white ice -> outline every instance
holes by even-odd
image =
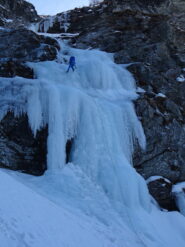
[[[176,204],[180,212],[185,216],[185,182],[182,182],[175,184],[172,189],[172,193],[173,193],[175,198]]]
[[[185,78],[184,75],[181,74],[181,75],[176,78],[176,81],[181,82],[185,82]]]
[[[134,78],[124,67],[114,64],[112,55],[96,50],[83,50],[73,49],[61,42],[61,50],[56,61],[33,63],[28,63],[34,70],[37,79],[32,80],[18,77],[12,78],[1,78],[0,93],[0,119],[2,119],[8,111],[12,111],[17,116],[27,112],[30,126],[35,136],[37,131],[48,124],[48,147],[47,162],[48,170],[44,176],[38,177],[14,173],[10,173],[14,180],[1,172],[0,175],[4,180],[24,190],[23,195],[28,193],[31,202],[30,208],[33,202],[40,208],[49,200],[58,206],[56,211],[68,212],[66,218],[71,217],[78,217],[75,221],[79,222],[81,217],[86,221],[92,221],[93,227],[92,233],[87,223],[81,230],[69,225],[74,231],[78,231],[79,237],[90,231],[83,245],[68,236],[68,242],[63,247],[99,246],[104,247],[112,246],[117,247],[166,247],[183,246],[185,242],[185,222],[184,217],[177,213],[164,213],[153,205],[144,180],[131,165],[134,142],[137,140],[141,147],[145,148],[146,142],[141,124],[135,113],[133,102],[137,97]],[[45,208],[48,213],[44,216],[48,221],[49,228],[54,229],[52,224],[56,224],[57,232],[51,231],[51,238],[58,239],[55,246],[61,246],[63,239],[60,234],[65,236],[65,232],[62,220],[58,217],[55,223],[50,223],[50,218],[55,217],[49,208]],[[66,62],[71,55],[76,57],[77,69],[66,74],[67,66]],[[65,164],[66,157],[65,148],[68,139],[73,139],[73,143],[70,158],[70,163]],[[36,224],[41,227],[44,221],[35,221],[35,213],[33,209],[33,222],[29,221],[30,227]],[[5,206],[0,205],[0,212],[4,211],[3,225],[7,223]],[[15,216],[20,222],[24,233],[24,227],[20,214],[16,211]],[[24,186],[16,184],[17,180],[31,189],[30,193]],[[46,198],[43,202],[36,196],[35,192]],[[98,243],[94,231],[100,233]],[[23,210],[25,218],[28,212],[26,206]],[[19,207],[19,201],[14,200],[15,207]],[[7,193],[5,204],[11,194]],[[2,247],[17,247],[6,244]],[[44,239],[45,232],[39,239]],[[91,243],[87,245],[88,236]],[[35,244],[30,246],[47,246]],[[29,232],[36,232],[30,228]]]

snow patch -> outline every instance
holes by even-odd
[[[0,8],[7,9],[2,5],[0,4]]]
[[[157,93],[155,97],[166,98],[166,95],[162,94],[163,93],[158,93],[158,95]]]
[[[175,79],[179,82],[185,82],[185,78],[184,75],[181,75]]]
[[[179,183],[178,183],[174,185],[173,186],[172,192],[175,193],[183,192],[185,189],[185,182],[181,182]]]
[[[8,23],[12,23],[14,21],[12,19],[8,19],[4,18],[3,20]]]
[[[38,35],[42,35],[53,38],[71,38],[79,36],[79,33],[60,33],[56,34],[48,33],[37,32]]]
[[[147,184],[157,180],[162,179],[167,183],[170,183],[171,185],[171,181],[161,176],[152,176],[147,179],[146,180]]]
[[[139,87],[137,87],[136,92],[139,93],[145,93],[147,92],[143,89]]]

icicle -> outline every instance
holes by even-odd
[[[30,90],[27,105],[27,113],[30,126],[33,132],[33,133],[35,137],[37,132],[42,126],[42,113],[41,104],[40,100],[39,95],[40,88],[38,87],[32,87],[34,88],[30,88]]]
[[[48,87],[48,118],[49,116],[48,123],[49,128],[48,145],[48,158],[47,156],[48,169],[52,171],[60,169],[64,166],[65,162],[65,139],[64,134],[63,121],[61,112],[62,106],[60,100],[60,94],[56,86],[50,86],[52,87]]]

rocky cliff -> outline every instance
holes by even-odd
[[[33,5],[26,1],[22,0],[0,0],[0,24],[1,26],[12,27],[16,28],[16,27],[25,25],[39,21],[41,18],[38,16],[36,11]]]
[[[170,209],[175,209],[171,189],[172,185],[178,182],[185,181],[185,157],[184,153],[185,143],[185,96],[184,92],[185,88],[185,52],[184,48],[185,36],[185,30],[184,26],[185,18],[185,2],[181,0],[172,1],[168,0],[149,1],[143,0],[135,0],[131,1],[127,0],[107,0],[92,7],[86,7],[59,14],[54,17],[40,21],[40,31],[45,31],[52,33],[63,33],[67,32],[73,34],[70,40],[71,45],[81,48],[97,48],[109,52],[114,53],[115,61],[121,64],[128,64],[128,68],[135,76],[140,97],[136,103],[136,108],[143,125],[147,139],[147,149],[143,153],[137,146],[134,158],[134,164],[139,173],[147,179],[153,176],[162,176],[155,180],[148,180],[149,187],[150,191],[163,207]],[[34,61],[52,59],[56,58],[56,54],[57,44],[51,39],[36,35],[33,32],[24,30],[30,34],[28,40],[22,39],[21,47],[15,45],[20,53],[17,57],[15,50],[9,49],[4,45],[3,49],[9,50],[9,55],[5,52],[0,56],[4,58],[10,57],[16,58],[16,61]],[[38,58],[35,51],[41,46],[43,50],[43,43],[49,53],[43,58],[44,55]],[[4,130],[3,124],[7,124],[7,119],[12,117],[10,114],[1,125],[3,136],[0,140],[0,142],[9,146],[9,138],[6,143],[2,140],[8,136]],[[21,18],[31,21],[35,21],[36,16],[35,11],[31,11],[32,16],[22,14]],[[16,164],[16,160],[12,162],[8,163],[10,158],[1,152],[1,156],[3,161],[2,166],[12,163]],[[35,143],[28,152],[33,154],[31,160],[35,161],[35,153],[38,149]],[[34,77],[28,67],[21,76]],[[13,6],[10,3],[8,9],[14,9],[21,3],[28,4],[23,1],[15,1],[18,3]],[[23,160],[27,160],[26,155],[18,155],[17,165]],[[20,75],[15,65],[11,76]],[[2,39],[4,41],[8,31],[1,31]],[[38,173],[46,168],[43,160],[42,164]],[[9,76],[10,64],[7,73],[1,72],[2,76]],[[44,138],[41,138],[42,142],[40,148],[44,150]],[[32,48],[24,48],[25,44],[30,44]],[[19,149],[23,146],[23,142],[19,140]],[[8,35],[13,34],[18,31],[11,30]],[[16,45],[16,38],[11,41]],[[12,141],[17,144],[15,137]],[[21,154],[26,153],[22,148]],[[1,0],[2,6],[6,4]],[[25,56],[22,50],[26,51]],[[46,54],[44,49],[42,54]],[[15,169],[20,167],[15,165]],[[4,13],[0,15],[4,17]],[[21,35],[21,31],[17,32]],[[26,116],[24,120],[26,122]]]

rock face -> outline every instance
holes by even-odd
[[[2,29],[0,32],[0,37],[1,41],[0,46],[0,76],[5,77],[9,77],[20,76],[28,78],[34,78],[33,72],[24,62],[35,62],[49,60],[54,60],[57,56],[57,50],[59,49],[59,45],[55,40],[48,37],[38,35],[31,31],[26,29]]]
[[[22,0],[0,0],[0,26],[12,27],[16,27],[21,26],[32,23],[32,22],[36,22],[41,19],[37,14],[37,13],[33,5],[30,3],[26,1]]]
[[[2,26],[0,29],[0,41],[1,39],[0,48],[0,76],[7,77],[20,76],[28,78],[34,78],[33,71],[25,65],[25,62],[35,62],[49,60],[54,60],[57,55],[57,51],[59,48],[58,43],[54,40],[50,38],[38,35],[24,27],[29,26],[33,23],[37,22],[42,19],[38,15],[33,5],[25,1],[21,0],[0,0],[0,26]]]
[[[16,60],[25,62],[29,61],[34,62],[49,60],[54,60],[56,57],[57,53],[57,49],[59,49],[59,47],[58,43],[54,40],[48,37],[38,35],[31,31],[26,29],[3,29],[5,30],[0,30],[0,37],[1,41],[0,48],[0,54],[1,60],[7,60],[10,58]]]
[[[170,210],[178,210],[176,205],[175,202],[175,198],[172,193],[172,184],[169,180],[165,179],[162,177],[158,177],[158,178],[153,180],[152,177],[150,177],[147,182],[150,194],[158,201],[156,202],[160,202],[161,207],[166,208],[167,208]]]
[[[47,139],[47,128],[44,129],[38,132],[35,139],[30,128],[29,128],[27,116],[23,116],[19,118],[15,118],[10,112],[0,123],[0,167],[7,168],[15,170],[19,170],[25,172],[36,175],[42,175],[46,168]]]
[[[185,70],[185,52],[184,48],[185,38],[185,2],[182,0],[160,0],[156,1],[136,0],[131,1],[127,0],[108,0],[93,7],[87,7],[73,10],[65,14],[67,16],[68,32],[80,34],[71,40],[71,44],[80,48],[98,48],[105,51],[114,53],[116,63],[133,63],[129,68],[136,78],[137,86],[143,88],[145,91],[136,103],[136,109],[144,127],[145,132],[147,139],[147,147],[146,151],[136,150],[134,157],[134,163],[136,168],[145,179],[154,175],[159,175],[168,179],[173,183],[179,182],[185,180],[185,157],[184,153],[185,145]],[[64,32],[64,21],[63,14],[58,14],[51,26],[50,24],[49,32]],[[171,199],[165,201],[166,208],[171,208]],[[162,200],[158,197],[158,202],[163,206]]]

